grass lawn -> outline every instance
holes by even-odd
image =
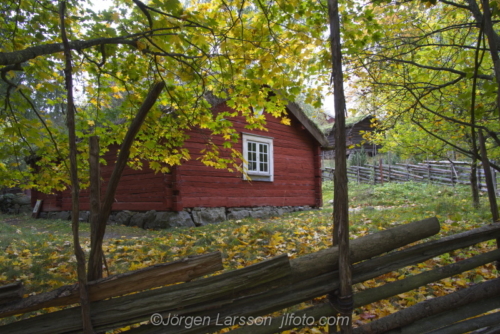
[[[123,226],[108,226],[104,244],[104,248],[110,273],[115,274],[159,263],[168,262],[193,254],[221,251],[226,269],[240,268],[273,256],[286,253],[293,257],[313,252],[331,246],[332,220],[332,208],[328,201],[332,200],[333,186],[330,181],[323,185],[325,204],[322,210],[295,213],[276,218],[259,220],[246,219],[199,227],[153,231]],[[487,224],[491,221],[486,194],[481,196],[481,208],[475,210],[471,204],[469,187],[448,187],[415,183],[387,184],[381,185],[362,185],[350,184],[350,224],[351,238],[357,238],[373,232],[413,221],[435,216],[441,221],[441,236],[459,232]],[[0,286],[20,279],[26,285],[26,294],[35,294],[76,282],[75,257],[73,253],[70,221],[36,220],[24,216],[0,215],[0,279]],[[400,308],[414,304],[431,296],[438,296],[478,281],[498,276],[492,264],[446,279],[411,292],[355,310],[354,322],[360,323],[389,314]],[[356,289],[361,290],[441,265],[452,263],[455,259],[490,250],[496,247],[492,241],[472,248],[441,256],[414,267],[405,269],[356,285]],[[89,224],[81,224],[81,241],[85,250],[89,252]]]

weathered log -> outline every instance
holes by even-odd
[[[495,238],[500,232],[500,226],[496,224],[478,228],[472,231],[465,232],[415,246],[353,265],[353,283],[359,283],[407,266],[422,262],[426,260],[447,252],[472,245],[477,243]],[[294,285],[289,288],[295,291],[300,290],[301,300],[289,298],[276,304],[284,308],[315,297],[323,295],[338,287],[338,275],[334,272],[327,276],[319,277],[314,281],[304,282],[306,287]],[[272,326],[254,326],[248,325],[239,329],[231,331],[231,333],[248,333],[269,334],[274,333],[273,329],[275,323],[281,323],[281,317],[272,320]],[[314,313],[319,317],[327,317],[331,315],[331,306],[329,304],[319,308],[315,307],[308,308],[296,313],[301,316],[305,315],[309,316]],[[263,315],[268,314],[280,308],[273,308],[263,309],[268,312],[263,312],[256,309],[254,315]],[[284,330],[299,327],[301,326],[291,326],[281,329]],[[277,301],[276,295],[272,295],[270,299]],[[260,309],[265,306],[263,301],[260,301]],[[308,284],[315,288],[313,290],[309,290]],[[322,314],[320,310],[325,310]]]
[[[283,315],[267,320],[266,326],[254,325],[247,325],[228,332],[226,333],[235,334],[272,334],[291,329],[305,327],[308,323],[296,325],[290,317],[290,313],[288,313]],[[333,324],[333,319],[329,317],[336,312],[330,302],[325,302],[306,309],[296,311],[292,313],[294,317],[308,320],[311,317],[319,321],[326,321],[330,320],[330,324]]]
[[[216,252],[197,256],[194,256],[168,263],[151,266],[146,268],[108,277],[95,281],[89,282],[90,301],[95,301],[143,290],[175,283],[189,281],[195,278],[223,269],[222,262],[222,258],[220,252]],[[68,286],[64,286],[55,290],[23,299],[19,302],[0,307],[0,317],[4,317],[17,314],[24,313],[48,307],[61,306],[78,303],[79,299],[79,290],[77,284]]]
[[[464,333],[500,323],[500,312],[486,316],[474,318],[466,321],[461,321],[487,312],[493,309],[500,307],[500,297],[496,297],[485,299],[457,308],[446,311],[427,318],[422,319],[411,324],[385,333],[386,334],[418,334],[422,333],[433,334],[455,334]]]
[[[470,334],[496,334],[500,333],[500,325],[493,325],[486,328],[483,328],[479,330],[468,333]]]
[[[355,265],[356,279],[356,283],[364,281],[378,276],[384,273],[399,269],[409,265],[415,264],[445,253],[480,243],[489,240],[500,237],[500,226],[497,224],[490,224],[473,230],[449,236],[436,240],[416,245],[398,252],[395,252]]]
[[[223,295],[225,291],[218,291],[220,285],[218,279],[224,280],[225,275],[231,274],[237,276],[243,270],[249,271],[253,275],[252,266],[240,270],[217,276],[217,280],[213,277],[173,287],[164,288],[93,304],[93,324],[97,330],[110,328],[117,323],[126,324],[143,321],[156,312],[162,312],[174,311],[181,306],[186,308],[190,305],[197,305],[203,311],[202,303],[212,303],[210,307],[214,308],[214,298],[222,299],[225,295],[232,297],[234,293]],[[433,235],[439,231],[439,224],[436,218],[432,218],[396,227],[351,241],[351,255],[353,261],[360,261]],[[325,287],[313,282],[313,291],[307,291],[289,300],[284,300],[283,303],[294,303],[302,298],[306,300],[333,290],[336,287],[329,284],[334,280],[332,269],[336,264],[337,252],[335,247],[330,249],[303,256],[291,261],[291,277],[279,281],[281,285],[285,287],[293,282],[303,283],[303,281],[325,273],[330,273]],[[52,328],[46,332],[71,331],[64,326],[71,324],[71,330],[78,330],[78,317],[72,318],[76,311],[66,310],[26,320],[41,328],[38,324],[45,322],[50,324],[50,319],[65,318],[58,328]],[[189,287],[191,283],[202,284],[202,289],[197,292],[199,296],[193,297]],[[234,303],[232,299],[225,301],[215,302],[216,307],[226,303]],[[165,304],[170,299],[183,302]],[[33,320],[49,316],[49,320]],[[261,285],[257,277],[255,286]],[[240,287],[233,292],[239,292],[244,288]],[[290,290],[286,290],[286,294],[290,295]],[[252,286],[244,286],[246,290]],[[279,279],[276,275],[272,280]],[[123,311],[121,305],[126,305]],[[23,327],[19,326],[21,332]]]
[[[158,312],[174,312],[188,305],[194,305],[206,302],[212,302],[214,306],[220,306],[218,300],[229,296],[236,299],[248,289],[263,286],[273,289],[272,282],[276,280],[290,275],[290,264],[287,255],[282,255],[266,261],[237,270],[182,284],[142,292],[135,294],[92,303],[92,323],[97,330],[113,328],[127,324],[137,323],[145,320],[149,320],[152,314]],[[0,332],[7,332],[12,334],[28,332],[35,327],[38,334],[46,333],[51,334],[81,331],[82,325],[79,307],[59,311],[13,323],[0,327]]]
[[[138,329],[132,330],[131,333],[204,333],[222,328],[216,325],[217,319],[225,319],[240,316],[259,316],[268,314],[331,292],[339,287],[338,271],[331,271],[315,277],[310,277],[299,271],[292,271],[292,278],[293,284],[289,286],[289,279],[287,278],[276,284],[280,285],[265,294],[248,295],[235,301],[220,302],[231,307],[213,308],[211,304],[203,305],[194,305],[176,313],[181,316],[197,317],[210,320],[206,326],[199,326],[195,328],[184,328],[180,326],[162,326],[156,328],[152,325],[142,326]],[[266,326],[248,326],[248,333],[257,332],[274,333],[266,323]],[[353,242],[362,239],[374,240],[368,236],[352,241],[351,251],[353,247],[356,255],[361,253],[357,248],[362,247],[365,243]],[[302,261],[310,255],[291,260],[292,268],[296,268],[296,261]],[[321,257],[321,261],[317,260],[317,270],[329,259]],[[372,269],[364,266],[362,270],[371,272],[380,262],[376,262]],[[384,273],[385,272],[376,272],[374,277]],[[355,264],[353,271],[359,273]],[[280,321],[273,319],[273,324]],[[168,318],[168,313],[162,315]],[[356,282],[356,275],[352,278]],[[387,272],[393,271],[392,267]],[[417,228],[416,224],[411,228]],[[373,252],[378,248],[374,247]],[[365,256],[370,255],[364,252]],[[332,314],[323,314],[327,316]]]
[[[398,294],[403,293],[435,281],[452,276],[488,263],[496,261],[500,256],[500,250],[498,249],[493,251],[475,256],[471,258],[448,265],[432,270],[421,273],[417,275],[408,277],[382,286],[362,291],[356,294],[354,301],[355,307],[357,307],[369,304],[379,300],[385,299]]]
[[[350,257],[352,263],[362,261],[406,245],[413,242],[429,237],[439,232],[439,221],[434,217],[399,226],[362,237],[351,241],[350,246]],[[294,280],[302,280],[320,275],[336,269],[338,261],[338,251],[336,246],[294,259],[291,263]]]
[[[0,286],[0,305],[14,302],[20,299],[22,299],[23,295],[23,291],[24,289],[22,283],[23,282],[16,282],[14,283],[9,284],[2,286]]]
[[[419,320],[448,310],[451,308],[455,308],[475,302],[482,299],[500,295],[500,277],[484,283],[478,284],[466,289],[461,290],[447,295],[422,302],[400,311],[359,327],[354,330],[355,334],[368,333],[372,334],[383,333],[412,323]]]

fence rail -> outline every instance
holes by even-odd
[[[409,181],[433,183],[449,185],[463,184],[470,185],[470,179],[471,167],[469,163],[458,161],[427,161],[423,163],[413,164],[406,164],[400,163],[392,164],[385,164],[381,162],[372,165],[356,166],[351,166],[347,168],[348,179],[352,182],[378,184],[386,182],[405,182]],[[486,185],[484,175],[484,170],[480,165],[476,171],[478,186],[481,191],[486,191]],[[333,179],[334,168],[323,168],[323,179]],[[498,174],[495,169],[491,168],[491,172],[493,177],[495,190],[498,192],[497,183]]]
[[[244,268],[184,283],[91,303],[92,321],[95,329],[99,331],[118,328],[150,320],[154,313],[157,320],[177,317],[176,322],[164,323],[160,326],[150,323],[131,329],[126,333],[204,333],[216,331],[235,324],[227,319],[247,319],[266,315],[333,292],[339,287],[338,252],[337,247],[333,247],[294,259],[284,255]],[[351,241],[351,260],[353,264],[353,283],[359,283],[407,266],[414,265],[436,256],[485,241],[500,237],[500,224],[489,225],[470,231],[419,244],[386,254],[382,254],[438,233],[439,223],[436,218],[429,218],[362,237]],[[423,302],[355,329],[355,333],[388,333],[392,330],[400,330],[409,326],[417,326],[416,332],[424,333],[436,330],[441,326],[454,333],[465,333],[471,327],[480,328],[498,324],[497,319],[500,313],[460,322],[500,307],[500,277],[432,300]],[[499,249],[377,287],[361,291],[354,295],[354,306],[359,307],[406,292],[424,285],[500,259]],[[0,332],[17,333],[26,333],[36,328],[37,333],[70,333],[82,331],[79,306],[0,326]],[[290,321],[287,314],[277,317],[268,317],[265,323],[256,323],[233,329],[230,333],[268,334],[310,325],[310,321],[299,323]],[[294,318],[330,317],[336,313],[329,302],[294,312]],[[431,326],[423,320],[430,311],[437,320]]]

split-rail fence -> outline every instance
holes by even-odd
[[[142,323],[139,327],[131,327],[126,333],[211,333],[244,321],[244,326],[232,329],[229,333],[274,333],[293,328],[311,326],[311,320],[331,319],[336,312],[328,301],[289,314],[287,308],[333,292],[339,287],[338,270],[338,251],[336,246],[292,259],[285,254],[244,268],[220,273],[206,278],[206,274],[222,269],[221,253],[211,253],[114,276],[90,283],[92,323],[96,331],[103,331]],[[350,247],[353,266],[353,283],[359,283],[455,250],[500,237],[500,224],[487,225],[473,230],[410,246],[408,245],[437,234],[440,228],[437,218],[430,218],[396,227],[352,240]],[[436,297],[354,329],[354,333],[462,333],[479,328],[487,328],[492,333],[500,330],[500,312],[478,316],[500,307],[500,277],[441,297]],[[496,249],[461,261],[358,292],[354,296],[354,307],[360,307],[419,287],[500,259],[500,250]],[[82,331],[80,307],[74,306],[0,326],[0,333],[77,333]],[[66,286],[51,292],[12,301],[12,292],[18,289],[18,285],[6,288],[10,293],[9,302],[0,306],[0,317],[10,316],[47,307],[69,305],[79,302],[77,286]],[[271,317],[272,312],[285,310],[282,316]],[[0,289],[0,304],[2,304],[2,289]],[[253,324],[247,323],[252,318]]]
[[[349,166],[347,169],[348,178],[350,182],[379,184],[387,182],[409,182],[407,181],[443,184],[453,186],[459,184],[470,185],[470,178],[471,168],[470,163],[461,161],[426,161],[422,163],[411,164],[405,163],[387,164],[380,160],[379,162],[375,162],[371,165],[355,166]],[[486,192],[486,185],[483,166],[478,166],[476,173],[479,189]],[[323,168],[323,178],[328,179],[333,179],[334,168]],[[496,170],[491,167],[491,171],[493,178],[495,191],[497,191],[497,180],[498,174]]]

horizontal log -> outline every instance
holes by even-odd
[[[493,239],[500,235],[500,224],[491,224],[477,229],[446,237],[436,241],[432,241],[368,260],[354,265],[352,270],[353,274],[352,280],[353,284],[359,283],[393,271],[409,265],[413,265],[447,252],[457,249],[470,246],[483,241]],[[294,285],[290,287],[291,292],[299,289],[305,301],[326,294],[339,287],[338,272],[333,272],[314,279],[308,282],[304,282],[304,286],[300,286]],[[274,333],[273,329],[277,323],[282,324],[282,318],[272,319],[272,326],[268,327],[256,326],[246,326],[236,331],[236,333],[250,333],[269,334]],[[331,307],[329,303],[324,307],[320,308],[311,307],[299,312],[295,312],[297,316],[310,315],[312,309],[316,315],[318,320],[321,316],[327,317],[332,315]],[[292,306],[296,300],[289,297],[284,307]],[[283,330],[294,328],[298,326],[289,326],[282,329]],[[270,296],[272,300],[275,296]],[[319,310],[324,310],[323,314]],[[269,313],[260,313],[263,315]],[[276,310],[272,309],[271,312]]]
[[[225,307],[212,309],[210,302],[206,305],[195,305],[183,309],[179,315],[188,316],[192,316],[210,319],[210,324],[207,326],[192,328],[191,329],[180,326],[162,326],[160,330],[151,325],[147,326],[142,326],[138,329],[130,332],[133,333],[204,333],[223,328],[216,325],[217,319],[228,318],[239,316],[256,316],[265,315],[270,313],[326,294],[338,288],[338,272],[332,271],[312,277],[303,274],[301,270],[296,270],[304,260],[291,259],[292,269],[292,276],[293,284],[289,286],[290,280],[288,278],[276,283],[277,285],[274,289],[266,294],[262,294],[250,295],[231,302],[225,302],[220,301]],[[257,326],[256,330],[263,330],[267,333],[268,325],[264,326]],[[315,262],[318,267],[325,261],[325,257]],[[374,241],[368,236],[353,241],[361,239],[368,239],[368,244]],[[363,243],[357,243],[352,246],[356,248],[362,247]],[[370,250],[376,254],[376,246]],[[377,239],[380,243],[383,238]],[[410,227],[415,228],[416,224]],[[204,308],[206,311],[199,311]],[[167,317],[168,313],[163,315]]]
[[[0,287],[0,305],[14,302],[23,298],[24,288],[22,282],[18,281],[13,283],[1,286]]]
[[[147,289],[180,282],[186,282],[198,277],[223,269],[221,252],[214,252],[212,253],[189,257],[173,262],[156,265],[122,274],[114,275],[94,281],[89,282],[89,297],[92,302]],[[78,284],[68,286],[64,286],[55,290],[26,298],[16,303],[4,307],[0,307],[0,318],[50,307],[70,305],[79,302],[79,291]]]
[[[495,325],[500,323],[500,312],[481,317],[475,318],[465,321],[460,321],[462,320],[477,316],[500,307],[500,296],[480,300],[457,308],[453,308],[449,310],[417,321],[411,324],[385,333],[386,334],[418,334],[422,333],[433,334],[453,334],[464,333],[490,326]]]
[[[495,325],[484,328],[483,328],[479,330],[468,333],[470,334],[496,334],[500,333],[500,325]]]
[[[271,318],[265,326],[257,325],[248,325],[226,332],[229,334],[272,334],[296,328],[306,327],[304,326],[297,326],[290,317],[290,313],[280,316]],[[318,320],[322,317],[330,317],[337,313],[330,302],[325,302],[306,309],[294,311],[292,315],[297,318],[302,319],[307,319],[311,317]]]
[[[228,319],[240,316],[259,316],[269,314],[273,312],[326,294],[338,288],[339,284],[337,271],[329,271],[328,273],[312,277],[308,277],[301,272],[294,271],[295,263],[298,259],[291,260],[292,268],[292,276],[293,284],[289,286],[289,279],[287,279],[266,294],[256,294],[244,297],[238,300],[224,303],[226,307],[213,309],[209,305],[194,305],[192,308],[186,307],[178,315],[210,319],[209,324],[205,326],[199,326],[195,328],[186,328],[182,326],[162,326],[159,328],[152,325],[142,326],[138,329],[131,331],[131,334],[148,333],[180,333],[184,334],[193,333],[204,333],[223,328],[217,325],[217,319]],[[266,324],[266,326],[252,326],[249,333],[262,330],[268,333],[272,333],[268,328],[275,328]],[[320,260],[316,260],[316,265],[320,266],[324,259]],[[358,248],[362,244],[356,244],[352,246]],[[199,309],[204,307],[206,311],[200,312]],[[273,318],[272,323],[276,324],[278,321]],[[168,313],[162,316],[167,317]],[[363,237],[364,239],[370,239],[367,237]]]
[[[213,302],[224,297],[230,297],[235,300],[248,289],[261,287],[272,289],[272,282],[276,280],[290,275],[290,264],[287,256],[283,255],[251,266],[187,283],[146,291],[131,295],[91,303],[91,311],[92,323],[95,329],[103,330],[119,326],[141,322],[150,318],[153,313],[160,312],[174,312],[188,305],[194,305],[206,302]],[[39,334],[45,333],[51,334],[81,331],[82,325],[80,308],[76,307],[27,319],[0,327],[0,331],[13,334],[30,332],[30,329],[36,328]]]
[[[228,319],[241,316],[262,316],[311,299],[317,296],[321,296],[338,287],[338,272],[326,274],[309,279],[296,282],[290,285],[290,279],[285,278],[278,282],[273,289],[264,293],[252,293],[236,300],[219,300],[220,307],[214,307],[214,303],[209,303],[194,305],[175,312],[180,316],[186,316],[207,319],[207,322],[201,326],[197,326],[194,328],[187,328],[183,325],[177,326],[170,325],[159,328],[151,324],[142,326],[138,329],[130,331],[130,334],[148,333],[151,334],[191,334],[196,333],[201,334],[216,331],[229,326],[223,326],[220,319]],[[162,316],[166,319],[170,313],[163,313]]]
[[[388,283],[382,286],[365,290],[358,293],[354,296],[354,307],[358,307],[372,303],[379,300],[386,299],[395,295],[406,292],[436,281],[459,274],[485,264],[493,262],[500,258],[500,249],[498,249],[493,251],[475,256],[471,258],[415,275],[394,282]]]
[[[397,252],[395,252],[357,264],[353,269],[356,274],[356,279],[353,278],[355,284],[398,269],[421,262],[448,252],[500,237],[500,224],[490,224],[476,229],[449,236],[436,240],[413,246]]]
[[[477,284],[466,289],[460,290],[450,294],[422,302],[400,311],[369,323],[354,329],[353,334],[371,334],[384,333],[390,330],[405,326],[421,319],[432,316],[439,313],[444,312],[452,308],[460,307],[487,298],[500,295],[500,277],[484,283]]]
[[[382,231],[359,238],[350,241],[350,257],[353,263],[368,259],[380,254],[387,252],[433,235],[439,232],[440,227],[437,219],[435,217],[413,222]],[[327,249],[299,257],[293,260],[291,264],[294,274],[297,278],[304,279],[320,275],[334,270],[338,264],[338,251],[337,247],[333,247]]]

